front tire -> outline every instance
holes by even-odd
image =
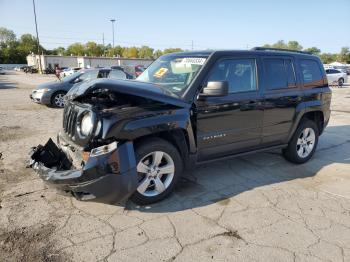
[[[53,107],[62,108],[64,107],[64,97],[66,94],[67,93],[63,91],[59,91],[55,93],[52,96],[51,100],[51,104]]]
[[[313,155],[317,147],[319,135],[319,131],[317,126],[314,121],[309,120],[305,119],[307,120],[303,120],[295,132],[292,138],[289,143],[287,148],[283,149],[283,154],[285,158],[289,161],[297,164],[301,164],[307,162]]]
[[[139,183],[136,192],[131,196],[131,200],[135,203],[141,205],[148,205],[162,200],[172,192],[183,170],[183,162],[177,149],[171,144],[163,139],[151,138],[137,146],[135,151],[136,155],[137,169],[139,179]]]

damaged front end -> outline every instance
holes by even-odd
[[[38,145],[31,153],[31,166],[46,183],[63,191],[72,193],[77,199],[81,200],[111,203],[119,202],[126,199],[134,193],[138,184],[138,178],[133,141],[148,134],[167,130],[171,127],[186,126],[189,105],[177,98],[167,95],[164,90],[154,85],[130,81],[104,80],[94,80],[85,82],[73,88],[68,92],[63,115],[62,128],[57,140],[57,145],[50,139],[44,146]],[[179,118],[186,120],[179,122]]]
[[[59,147],[50,139],[44,146],[40,145],[36,147],[31,151],[30,158],[30,165],[48,185],[56,188],[63,192],[71,193],[77,200],[110,203],[114,203],[122,201],[126,199],[136,190],[137,184],[137,177],[133,145],[130,141],[122,144],[115,142],[96,148],[92,149],[81,163],[80,167],[75,166],[72,158],[67,151],[72,149],[65,147],[63,142],[59,140]]]

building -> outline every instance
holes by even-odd
[[[100,57],[78,56],[69,56],[47,55],[39,55],[31,54],[27,56],[27,62],[28,66],[34,66],[39,68],[39,59],[41,59],[41,64],[43,69],[50,68],[55,68],[56,66],[63,67],[77,67],[84,68],[97,67],[101,67],[120,66],[125,68],[125,70],[131,72],[129,73],[134,73],[135,66],[140,65],[147,67],[154,61],[150,59],[137,59],[127,58],[105,57]]]

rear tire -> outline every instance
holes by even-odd
[[[313,155],[317,147],[319,135],[319,131],[317,126],[314,121],[306,119],[302,120],[290,141],[287,148],[283,149],[283,154],[285,158],[289,161],[297,164],[301,164],[307,162]]]
[[[162,139],[156,138],[151,138],[136,146],[135,153],[139,180],[139,184],[136,190],[130,199],[135,203],[141,205],[146,205],[158,202],[168,196],[173,190],[183,170],[183,161],[177,149],[170,143]]]
[[[343,86],[344,82],[345,82],[343,78],[341,78],[338,80],[338,84],[341,88]]]

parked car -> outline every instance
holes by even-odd
[[[153,63],[134,81],[103,79],[83,83],[67,96],[63,119],[63,128],[58,136],[57,145],[50,139],[45,146],[37,146],[32,153],[32,166],[46,183],[73,194],[79,200],[113,203],[129,198],[137,204],[150,204],[165,198],[173,189],[185,169],[191,169],[199,164],[249,153],[281,148],[285,159],[298,164],[304,163],[312,157],[317,147],[319,137],[329,122],[330,114],[331,93],[320,58],[306,53],[262,48],[255,48],[249,51],[212,51],[176,53],[164,55]]]
[[[114,70],[106,69],[88,69],[86,70],[81,70],[71,75],[64,78],[60,81],[59,80],[42,84],[32,91],[30,95],[31,101],[38,103],[56,107],[64,107],[64,97],[69,90],[75,85],[79,83],[93,79],[100,78],[105,78],[111,75],[111,77],[122,79],[127,79],[126,75],[122,72],[118,74],[118,72],[114,72]]]
[[[5,74],[5,70],[0,66],[0,74],[4,75]]]
[[[339,69],[327,69],[326,71],[328,82],[331,84],[336,83],[340,86],[342,86],[345,82],[347,79],[347,73],[345,72],[343,72]]]
[[[23,70],[25,73],[29,73],[33,74],[34,73],[38,73],[38,68],[34,66],[25,66],[24,65]]]
[[[111,69],[115,70],[119,70],[124,72],[128,80],[129,79],[134,79],[134,75],[133,77],[130,73],[126,72],[125,68],[120,66],[111,66]]]
[[[69,68],[62,70],[60,74],[60,78],[63,78],[67,76],[71,75],[80,70],[82,69],[79,67],[75,67],[73,68]]]

